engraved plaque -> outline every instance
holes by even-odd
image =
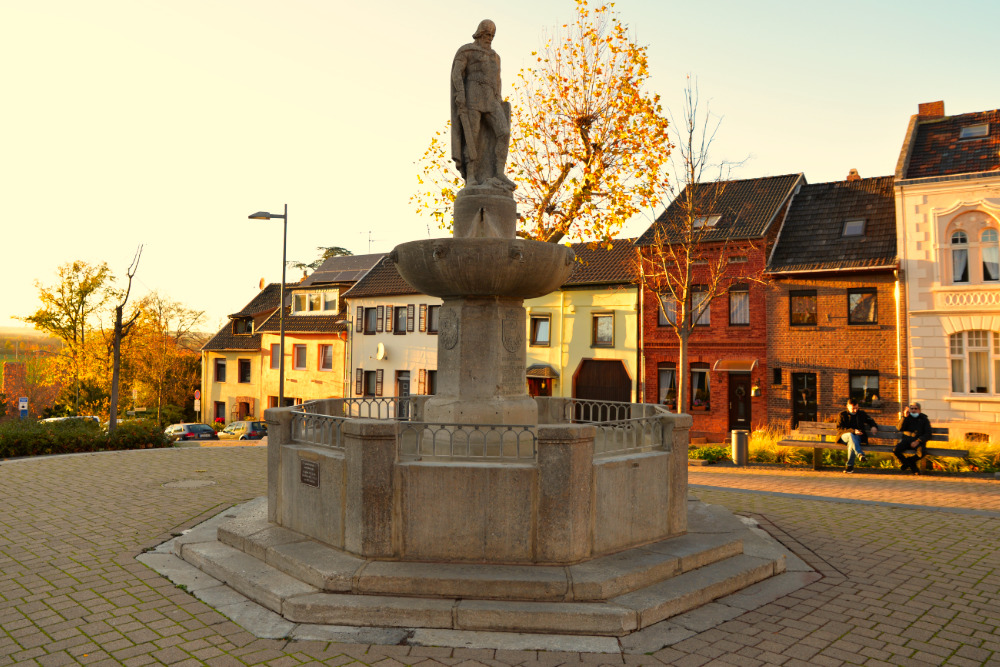
[[[439,334],[438,332],[440,346],[445,349],[452,349],[457,345],[459,334],[459,320],[453,309],[443,307],[440,315]]]
[[[304,460],[300,459],[300,480],[303,484],[314,487],[319,487],[319,464],[314,461]]]

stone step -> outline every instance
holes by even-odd
[[[541,565],[503,565],[385,561],[367,561],[267,522],[265,514],[259,512],[223,524],[217,529],[220,542],[260,559],[275,568],[325,592],[449,598],[540,601],[593,601],[606,600],[732,556],[742,553],[742,538],[730,531],[714,534],[689,534],[598,558],[568,567]]]

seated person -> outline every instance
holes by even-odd
[[[858,407],[858,401],[853,398],[849,398],[846,405],[846,410],[840,413],[836,428],[840,439],[848,445],[848,459],[844,473],[853,473],[855,460],[864,460],[865,456],[862,447],[867,445],[869,433],[873,435],[877,432],[877,425],[874,420]]]
[[[908,410],[898,424],[897,428],[903,436],[895,447],[893,453],[900,462],[902,471],[911,471],[915,474],[919,474],[918,463],[926,454],[926,443],[930,440],[932,432],[929,420],[921,411],[921,403],[914,402],[909,405]],[[915,456],[909,457],[904,455],[915,452]]]

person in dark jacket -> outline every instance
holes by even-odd
[[[848,459],[844,473],[853,473],[855,461],[866,459],[862,447],[867,445],[869,434],[875,435],[877,429],[877,425],[874,420],[858,407],[858,401],[853,398],[849,398],[846,405],[846,410],[840,413],[837,425],[838,434],[841,440],[848,445]]]
[[[903,437],[895,447],[893,453],[901,463],[901,471],[910,471],[914,474],[919,474],[918,463],[926,454],[926,444],[930,440],[932,433],[930,422],[926,415],[922,413],[920,403],[914,402],[909,405],[908,410],[898,424],[897,429],[901,432]],[[908,457],[904,455],[915,452],[916,456]]]

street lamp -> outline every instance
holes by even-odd
[[[279,394],[278,407],[284,407],[284,379],[285,357],[285,320],[284,316],[285,296],[285,280],[287,237],[287,204],[284,204],[284,214],[276,214],[260,211],[249,216],[248,219],[263,220],[279,219],[283,220],[283,236],[282,269],[280,291],[279,320],[280,324],[279,363]]]

